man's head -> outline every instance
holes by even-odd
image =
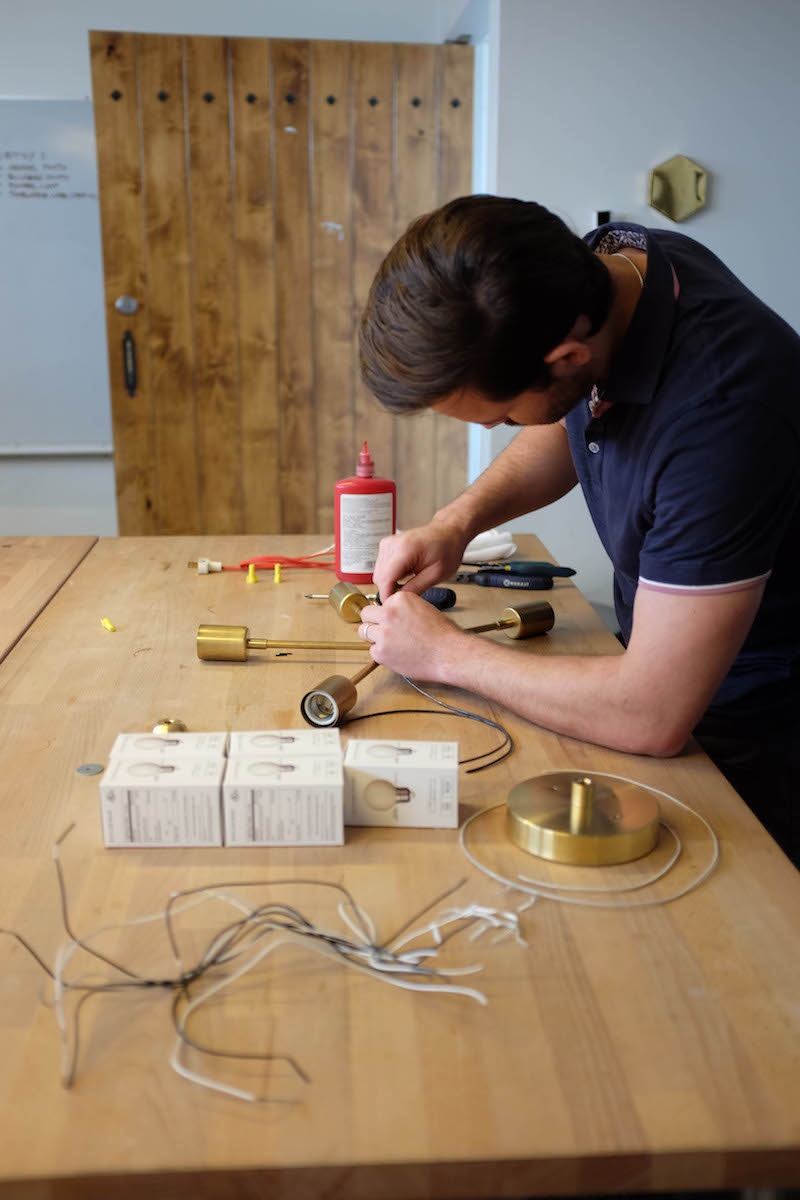
[[[607,270],[585,243],[556,216],[537,203],[479,195],[460,198],[416,220],[387,255],[373,283],[359,329],[363,379],[385,407],[397,413],[421,409],[463,392],[501,403],[529,391],[552,388],[558,377],[558,348],[581,321],[584,334],[590,336],[604,324],[611,300],[611,281]]]

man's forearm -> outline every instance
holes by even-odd
[[[521,515],[541,508],[561,497],[573,487],[577,481],[565,431],[560,424],[524,428],[479,477],[454,500],[436,513],[433,519],[462,529],[467,541],[483,530],[501,525]]]
[[[651,695],[645,699],[636,688],[629,688],[624,667],[624,654],[603,656],[541,656],[517,653],[514,648],[476,638],[470,646],[460,642],[460,651],[437,671],[437,679],[498,702],[535,724],[554,732],[629,753],[662,756],[678,752],[690,731],[679,732],[677,738],[669,736],[669,714],[658,712],[659,698]]]

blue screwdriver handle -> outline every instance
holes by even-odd
[[[483,569],[467,577],[456,577],[480,586],[525,590],[549,590],[553,588],[553,577],[549,575],[519,575],[501,571]]]
[[[493,571],[505,572],[516,575],[535,576],[569,577],[575,575],[576,571],[570,567],[556,565],[548,562],[519,560],[511,562],[473,564],[479,569],[489,569]]]

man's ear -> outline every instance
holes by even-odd
[[[561,377],[572,374],[575,370],[588,364],[592,356],[590,348],[585,341],[578,337],[569,336],[544,356],[544,362],[553,367],[555,377]]]

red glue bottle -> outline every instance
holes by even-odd
[[[334,497],[335,571],[338,579],[360,584],[371,582],[380,539],[395,533],[396,511],[396,486],[393,481],[375,477],[373,464],[366,440],[362,445],[355,476],[340,480],[335,484]]]

